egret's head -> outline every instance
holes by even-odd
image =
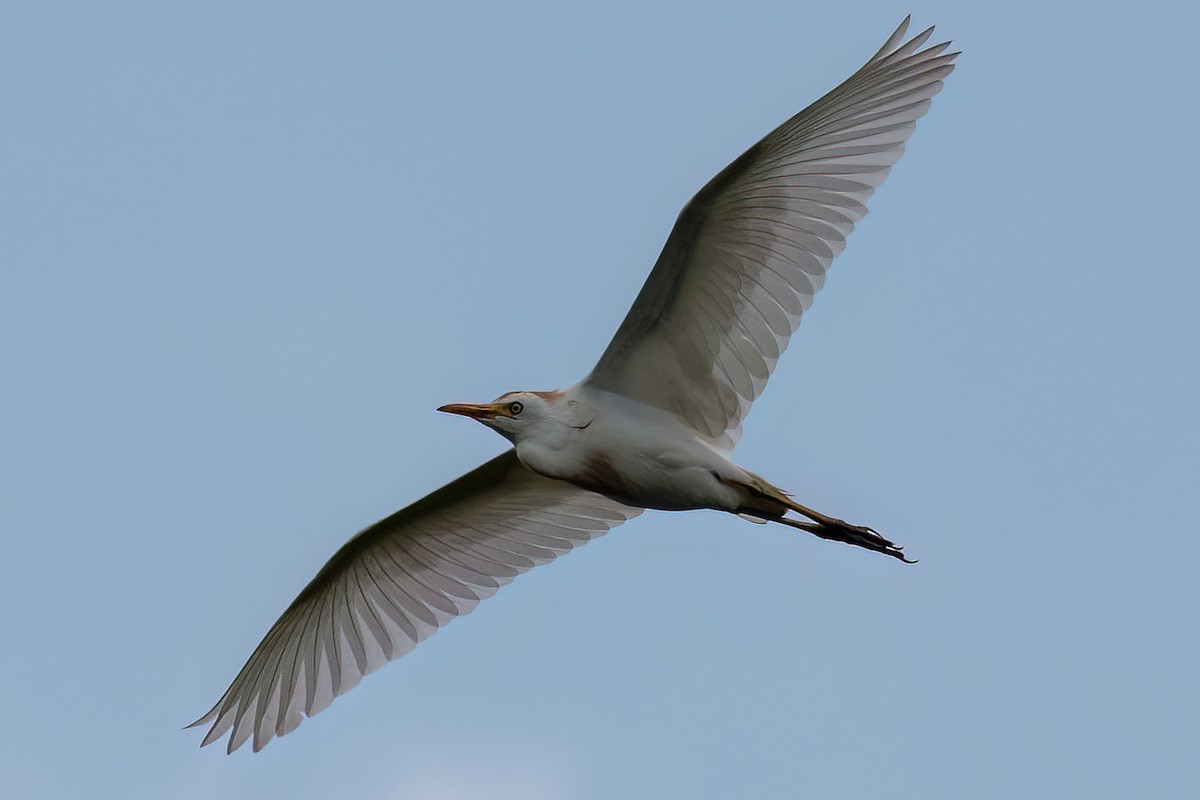
[[[537,424],[554,419],[553,408],[557,393],[516,391],[503,394],[490,404],[452,404],[439,407],[438,411],[466,416],[477,420],[493,429],[511,441],[516,442],[519,436]]]

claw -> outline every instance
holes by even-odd
[[[801,521],[784,517],[771,520],[809,532],[823,539],[842,542],[887,555],[909,564],[915,564],[918,560],[908,559],[903,553],[903,547],[895,544],[880,535],[871,528],[864,526],[854,526],[836,518],[826,517],[813,522]]]
[[[888,555],[911,565],[918,562],[903,556],[903,547],[892,543],[870,527],[851,525],[843,520],[828,516],[795,502],[790,495],[757,478],[755,483],[740,483],[734,484],[751,495],[774,501],[812,521],[793,519],[783,516],[787,511],[761,507],[748,503],[735,510],[740,516],[784,524],[813,534],[827,540],[838,541]]]

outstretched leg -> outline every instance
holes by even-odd
[[[728,482],[743,492],[743,502],[737,513],[771,522],[776,522],[809,532],[823,539],[842,542],[885,554],[908,563],[917,563],[905,557],[901,547],[884,538],[871,528],[852,525],[842,520],[825,515],[797,503],[786,493],[757,476],[752,476],[752,481]],[[788,510],[795,511],[813,521],[794,520],[785,516]]]
[[[871,528],[851,525],[841,520],[821,515],[812,522],[796,520],[782,516],[773,518],[764,515],[759,518],[772,522],[776,522],[809,532],[823,539],[842,542],[885,554],[910,564],[918,562],[908,559],[903,553],[903,548],[882,537]]]

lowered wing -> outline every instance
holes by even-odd
[[[228,752],[238,749],[252,734],[256,752],[274,737],[292,732],[305,717],[318,713],[384,663],[404,655],[452,619],[467,613],[514,577],[608,531],[642,512],[569,484],[538,476],[521,465],[511,450],[421,500],[358,533],[335,554],[271,628],[216,705],[192,726],[212,724],[201,745],[207,745],[229,733]]]

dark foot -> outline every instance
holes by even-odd
[[[740,508],[738,513],[744,517],[779,523],[811,533],[823,539],[841,542],[860,547],[890,556],[909,564],[914,564],[918,561],[905,558],[902,547],[882,537],[874,530],[868,527],[852,525],[842,520],[824,515],[790,502],[793,509],[809,517],[813,521],[792,519],[785,516],[773,516],[756,509]]]
[[[826,540],[839,541],[888,555],[910,564],[918,563],[905,557],[902,546],[897,545],[881,536],[870,527],[850,525],[842,520],[826,517],[818,522],[788,522]]]
[[[911,564],[918,562],[906,558],[902,552],[903,548],[882,537],[870,527],[852,525],[842,520],[831,517],[789,500],[789,507],[812,520],[812,522],[790,520],[785,518],[778,521],[810,532],[824,539],[842,542],[885,554]]]

